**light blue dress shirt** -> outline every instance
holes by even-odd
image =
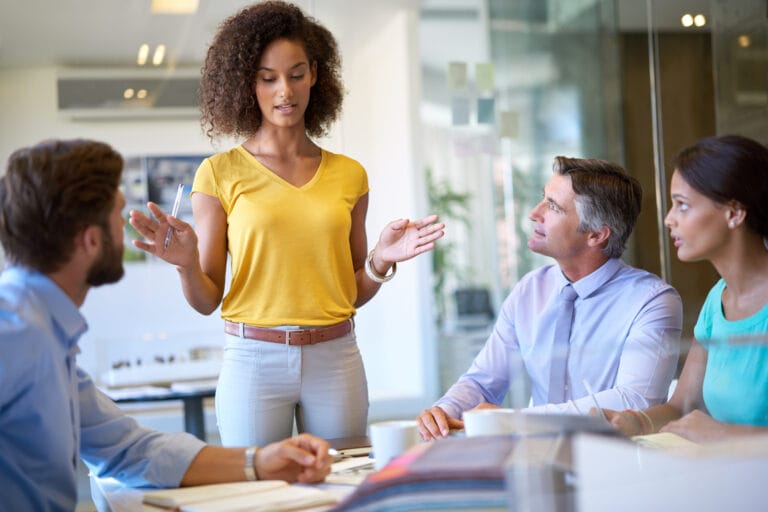
[[[527,410],[539,412],[587,413],[594,404],[582,383],[586,380],[593,390],[600,407],[621,410],[628,408],[641,409],[664,402],[677,365],[682,321],[682,305],[678,292],[653,274],[628,266],[618,259],[611,259],[589,275],[572,284],[579,296],[575,301],[567,368],[565,403],[547,404],[550,375],[550,362],[557,309],[557,298],[562,288],[569,283],[557,265],[544,266],[527,274],[519,281],[503,304],[492,333],[466,373],[436,403],[452,417],[460,418],[462,413],[484,402],[500,405],[510,389],[510,384],[519,382],[524,373],[529,378],[533,407]]]
[[[82,457],[97,476],[111,476],[130,486],[176,487],[204,443],[189,434],[163,434],[141,427],[95,387],[91,379],[76,363],[77,341],[87,329],[87,324],[74,303],[54,282],[42,274],[18,267],[10,267],[0,277],[0,490],[0,510],[17,511],[73,511],[77,500],[76,474],[78,457]]]

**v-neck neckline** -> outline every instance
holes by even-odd
[[[261,161],[241,144],[237,148],[254,162],[259,169],[260,169],[273,180],[285,186],[295,190],[304,190],[314,185],[320,178],[322,174],[326,160],[326,151],[320,148],[320,162],[314,172],[313,176],[307,182],[302,185],[298,186],[290,182],[279,175]]]

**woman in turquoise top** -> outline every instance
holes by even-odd
[[[668,403],[640,411],[605,411],[610,421],[626,435],[644,434],[658,431],[674,433],[695,441],[714,440],[729,436],[768,432],[768,148],[746,137],[730,135],[703,139],[678,154],[674,161],[675,170],[671,182],[672,206],[665,220],[681,261],[710,261],[721,277],[709,293],[694,330],[695,340],[689,352],[677,386]]]

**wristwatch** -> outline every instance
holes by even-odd
[[[253,446],[246,449],[245,452],[244,473],[247,481],[254,481],[258,479],[256,473],[254,464],[255,460],[255,455],[258,450],[258,447]]]

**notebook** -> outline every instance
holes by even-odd
[[[143,503],[185,512],[216,512],[253,511],[288,511],[323,505],[330,505],[338,502],[338,496],[334,493],[307,486],[289,484],[282,481],[255,481],[207,485],[173,489],[150,491],[144,493]]]

